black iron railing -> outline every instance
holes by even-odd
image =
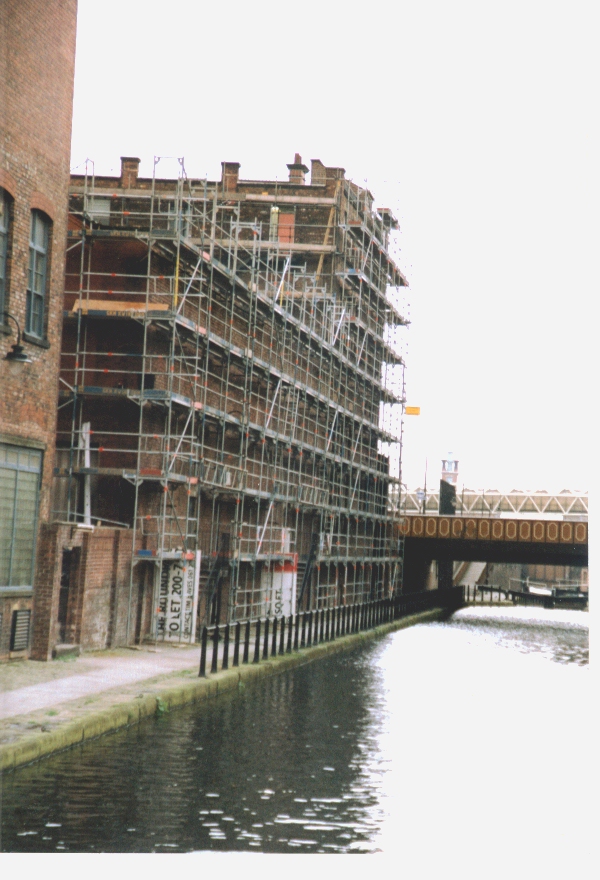
[[[210,673],[216,673],[219,667],[226,669],[251,662],[256,663],[332,641],[351,634],[371,629],[416,613],[437,608],[453,611],[464,605],[464,597],[462,587],[427,591],[351,605],[338,606],[326,609],[305,611],[286,617],[258,619],[202,628],[200,639],[201,653],[199,676],[206,677],[208,656],[210,651]]]
[[[489,604],[508,604],[543,607],[551,609],[561,607],[586,610],[588,606],[588,598],[586,594],[539,594],[515,590],[494,585],[465,586],[463,596],[465,605],[484,603]]]

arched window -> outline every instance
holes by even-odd
[[[29,265],[25,328],[26,332],[41,339],[44,335],[44,319],[47,285],[50,222],[46,215],[34,209],[31,213],[31,220],[29,250]]]

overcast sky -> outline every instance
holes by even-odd
[[[590,380],[592,297],[597,294],[597,221],[591,222],[592,187],[597,192],[597,74],[590,2],[434,2],[411,0],[388,3],[312,2],[193,2],[189,0],[80,0],[71,167],[93,158],[97,173],[118,173],[121,154],[141,157],[140,174],[151,176],[153,156],[184,156],[188,176],[219,178],[221,160],[240,161],[242,178],[285,178],[295,152],[346,168],[347,177],[370,188],[378,205],[392,208],[401,223],[399,264],[409,281],[407,403],[421,407],[421,416],[405,418],[404,479],[412,489],[422,484],[426,459],[430,486],[439,478],[441,459],[451,451],[459,461],[459,483],[471,488],[588,489],[591,469],[590,408],[597,392]],[[177,173],[165,163],[163,174]]]

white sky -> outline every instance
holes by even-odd
[[[405,419],[404,479],[412,489],[422,483],[427,458],[430,486],[440,477],[441,460],[450,450],[459,461],[459,482],[471,488],[589,489],[591,468],[590,407],[596,389],[590,380],[593,296],[597,291],[597,271],[591,260],[598,241],[596,217],[591,223],[592,188],[596,192],[598,162],[596,69],[591,2],[484,2],[405,0],[387,3],[313,2],[193,2],[189,0],[80,0],[71,167],[93,158],[97,173],[118,173],[121,154],[141,157],[140,173],[151,177],[153,156],[184,156],[188,176],[219,178],[221,160],[240,161],[242,178],[287,178],[286,165],[298,151],[308,165],[313,158],[345,167],[347,176],[371,189],[378,205],[392,208],[401,222],[399,266],[408,277],[411,326],[408,338],[407,399],[423,414]],[[165,163],[162,174],[177,173]]]

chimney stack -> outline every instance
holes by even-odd
[[[234,162],[222,162],[222,176],[221,180],[223,191],[236,191],[238,183],[240,163]]]
[[[300,154],[296,153],[293,163],[287,165],[289,172],[289,182],[298,185],[305,185],[305,178],[309,168],[303,164]]]
[[[311,162],[311,185],[325,185],[327,178],[326,169],[320,159],[313,159]]]
[[[136,187],[137,183],[140,159],[136,157],[121,157],[121,187],[127,189]]]

